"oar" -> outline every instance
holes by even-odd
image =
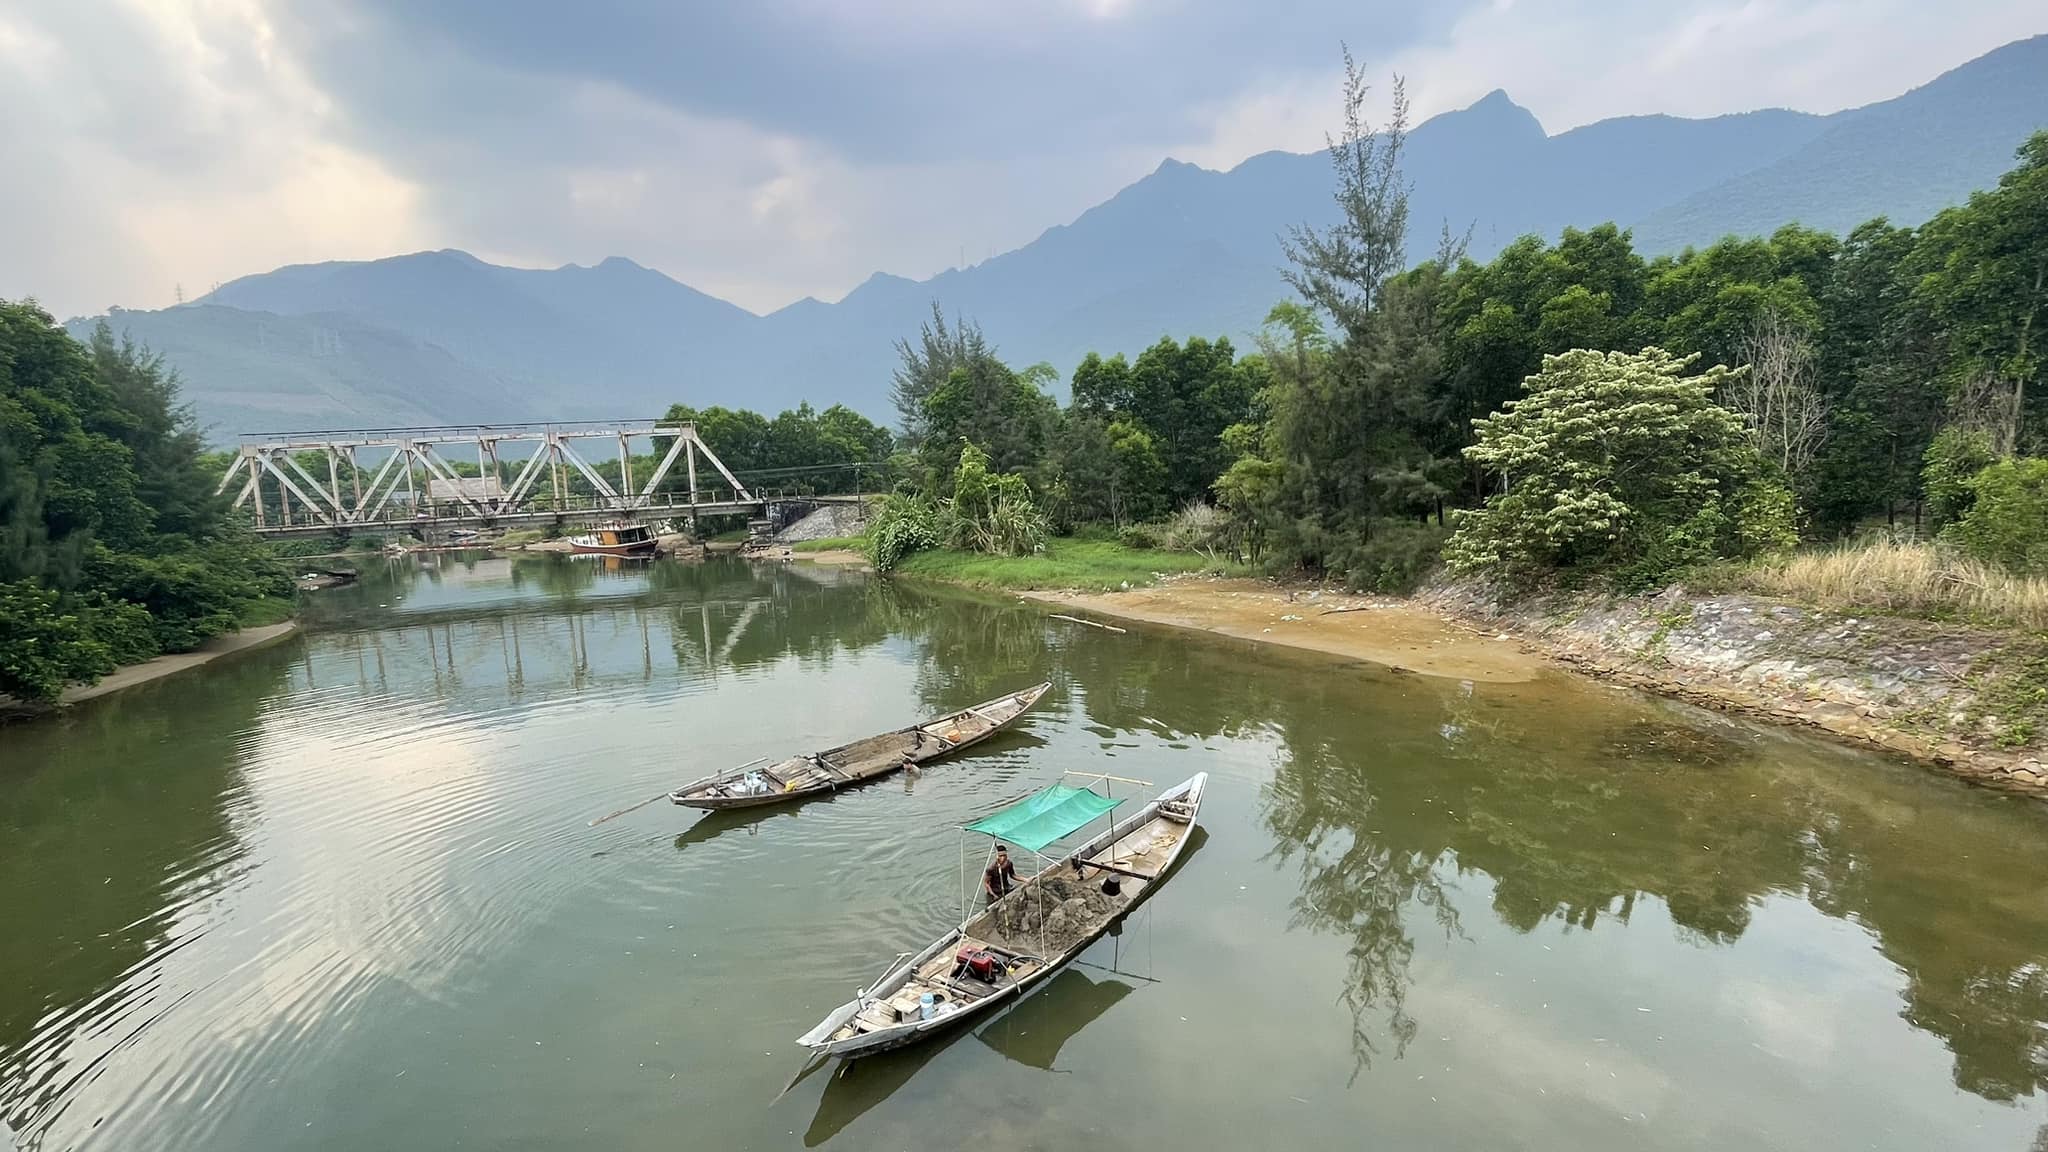
[[[771,1102],[771,1107],[805,1078],[826,1062],[830,1058],[826,1056],[815,1056],[807,1058],[805,1063]]]
[[[592,827],[623,815],[628,814],[671,795],[671,791],[663,791],[647,799],[625,808],[613,812],[589,822],[588,827]],[[760,757],[725,773],[738,772],[766,761],[769,757]]]
[[[1119,969],[1076,959],[1068,962],[1077,966],[1091,968],[1112,975],[1154,983],[1163,982],[1159,978],[1144,976]]]

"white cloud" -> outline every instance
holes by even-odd
[[[831,126],[793,120],[778,130],[748,108],[713,116],[576,65],[465,56],[461,46],[345,4],[283,7],[274,0],[0,0],[0,101],[19,113],[0,120],[0,155],[28,178],[0,182],[0,298],[35,294],[60,314],[169,303],[178,286],[195,296],[216,281],[294,261],[375,257],[418,248],[462,247],[488,258],[544,267],[623,254],[758,311],[810,294],[833,299],[878,270],[921,277],[1022,245],[1151,169],[1164,152],[1220,169],[1266,149],[1316,150],[1335,121],[1340,86],[1335,67],[1294,68],[1267,52],[1238,91],[1194,106],[1192,133],[1173,126],[1206,84],[1179,84],[1169,41],[1156,71],[1129,66],[1132,101],[1171,100],[1128,123],[1097,103],[1062,105],[1055,63],[1094,43],[1122,61],[1160,20],[1202,21],[1192,6],[1121,0],[1064,0],[1038,10],[989,0],[885,0],[857,7],[797,0],[777,18],[820,25],[855,63],[825,80],[919,91],[918,61],[965,44],[1000,44],[985,82],[1028,110],[1004,123],[1052,129],[912,161],[856,161],[862,143],[827,144]],[[1554,131],[1624,112],[1706,115],[1778,104],[1823,111],[1889,97],[2000,43],[2039,30],[2038,0],[1931,6],[1907,0],[1700,0],[1684,5],[1598,0],[1489,0],[1400,49],[1353,42],[1375,81],[1403,72],[1419,119],[1504,87]],[[315,70],[323,37],[353,45],[345,71]],[[374,67],[377,83],[349,88]]]
[[[0,261],[0,297],[35,295],[59,315],[96,311],[109,305],[154,306],[171,303],[179,288],[194,296],[218,280],[286,262],[381,255],[416,245],[429,233],[418,190],[374,158],[338,141],[336,112],[278,44],[262,7],[251,0],[141,1],[0,9],[0,102],[37,113],[0,120],[0,148],[30,180],[9,180],[0,200],[6,213],[8,258]]]

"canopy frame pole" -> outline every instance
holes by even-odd
[[[1153,786],[1153,782],[1115,776],[1099,773],[1090,773],[1073,770],[1066,770],[1063,775],[1073,776],[1090,779],[1121,782],[1137,786],[1148,787]]]
[[[1037,858],[1039,866],[1030,882],[1033,886],[1031,903],[1038,909],[1040,922],[1039,928],[1041,964],[1048,950],[1045,929],[1046,913],[1044,903],[1045,885],[1036,882],[1045,879],[1047,869],[1043,853],[1033,848],[1033,855]]]

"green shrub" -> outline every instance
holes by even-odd
[[[1343,550],[1340,554],[1346,585],[1353,590],[1397,594],[1412,591],[1440,562],[1447,529],[1411,520],[1379,520],[1372,523],[1369,537]]]
[[[73,598],[30,582],[18,581],[0,584],[0,693],[35,702],[53,700],[67,683],[89,683],[125,664],[147,660],[160,652],[150,614],[136,604],[110,599],[97,593]]]
[[[2020,458],[2001,461],[1978,472],[1968,483],[1971,499],[1968,509],[1947,531],[1970,556],[2003,566],[2016,573],[2048,573],[2048,459]]]
[[[1949,426],[1936,435],[1923,456],[1922,482],[1926,511],[1935,529],[1962,520],[1974,502],[1973,479],[1997,460],[1989,436],[1982,432]]]
[[[1116,531],[1116,540],[1125,547],[1143,550],[1163,550],[1168,547],[1166,530],[1161,526],[1135,523],[1124,526]]]
[[[905,557],[919,551],[938,547],[942,541],[937,507],[922,497],[893,493],[881,502],[871,522],[865,545],[866,557],[877,572],[890,572]]]
[[[1545,358],[1541,372],[1525,381],[1525,394],[1494,415],[1474,421],[1479,441],[1464,451],[1468,458],[1508,480],[1506,492],[1490,497],[1483,508],[1461,515],[1444,551],[1447,562],[1459,572],[1486,572],[1518,582],[1556,570],[1605,574],[1627,587],[1649,586],[1686,567],[1789,547],[1794,541],[1791,495],[1768,472],[1739,419],[1711,399],[1730,371],[1719,366],[1697,376],[1680,375],[1692,361],[1652,347],[1639,354],[1577,350]]]
[[[951,547],[987,554],[1021,556],[1037,551],[1048,534],[1048,521],[1034,503],[1028,485],[1020,474],[992,472],[988,455],[972,444],[965,444],[953,477],[953,496],[940,507],[939,529]]]

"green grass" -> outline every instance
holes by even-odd
[[[898,574],[988,588],[1113,590],[1125,584],[1140,586],[1154,583],[1158,575],[1208,571],[1243,574],[1241,566],[1217,565],[1195,554],[1131,548],[1106,539],[1056,538],[1048,541],[1044,552],[1024,557],[993,556],[948,550],[923,551],[904,558],[896,568]]]
[[[794,552],[853,551],[861,551],[866,545],[867,541],[866,537],[847,537],[825,538],[797,542],[791,545]]]
[[[276,597],[264,597],[243,603],[239,611],[239,627],[244,628],[255,628],[281,623],[291,618],[295,614],[296,605],[291,599]]]

